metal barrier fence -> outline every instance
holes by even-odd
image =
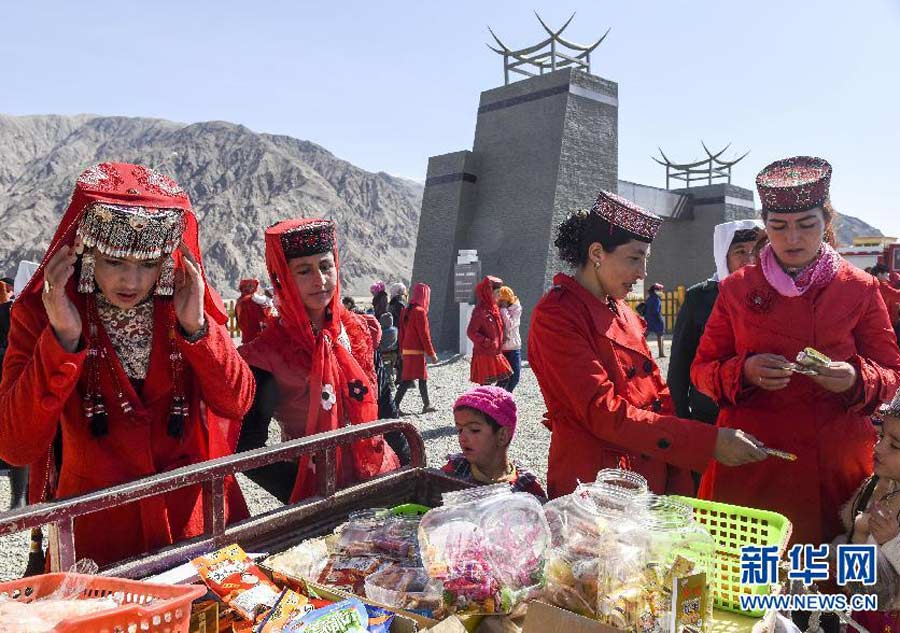
[[[662,306],[662,314],[665,322],[666,332],[673,332],[676,317],[679,310],[684,301],[686,287],[681,285],[670,291],[665,291],[661,294]],[[636,309],[638,305],[646,299],[638,297],[630,297],[625,300],[632,309]]]

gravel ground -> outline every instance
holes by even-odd
[[[421,411],[421,401],[417,388],[409,389],[403,403],[403,409],[413,414],[403,419],[416,423],[426,442],[428,465],[439,468],[444,464],[447,454],[458,451],[453,422],[452,405],[457,396],[472,386],[468,380],[470,363],[462,358],[452,358],[429,367],[429,394],[437,412],[424,415],[413,413]],[[526,366],[522,369],[521,381],[515,391],[518,413],[517,433],[509,454],[537,474],[541,481],[545,484],[550,433],[541,423],[545,408],[535,377],[531,369]],[[0,582],[22,576],[27,560],[29,533],[18,533],[0,539]],[[276,499],[239,474],[239,480],[253,515],[278,506]],[[0,504],[6,505],[10,493],[8,477],[0,476]],[[270,431],[270,444],[278,441],[277,424],[273,422]],[[665,377],[668,362],[667,358],[657,360]],[[670,344],[667,340],[667,351]]]

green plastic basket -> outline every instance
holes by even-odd
[[[407,503],[390,508],[391,514],[398,516],[404,516],[413,517],[422,516],[432,508],[423,505],[412,503]]]
[[[792,525],[786,517],[778,513],[686,497],[675,496],[678,500],[691,506],[696,520],[706,528],[716,542],[716,553],[712,583],[714,604],[717,608],[757,617],[764,615],[764,611],[743,611],[740,607],[740,595],[766,595],[772,592],[769,585],[750,586],[741,584],[741,550],[743,546],[778,546],[779,556],[783,555],[791,535]]]

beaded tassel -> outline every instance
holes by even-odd
[[[94,277],[95,271],[95,260],[93,254],[87,252],[82,255],[81,268],[78,285],[78,293],[89,294],[95,292],[95,281]]]
[[[174,259],[170,256],[165,256],[160,272],[159,278],[156,287],[155,294],[159,296],[170,296],[174,294],[175,277],[174,273],[175,267]]]
[[[174,309],[170,309],[169,336],[171,372],[174,389],[170,412],[168,427],[168,434],[174,438],[182,438],[189,413],[188,403],[183,390],[183,358],[177,346],[175,329],[177,325]]]

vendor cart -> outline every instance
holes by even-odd
[[[348,427],[185,467],[71,498],[47,502],[0,514],[0,536],[48,525],[52,526],[50,550],[53,554],[51,564],[54,570],[69,570],[79,557],[74,544],[74,520],[78,517],[126,503],[198,484],[202,486],[205,512],[203,534],[138,558],[121,561],[100,571],[104,575],[138,579],[156,574],[228,544],[239,543],[246,551],[280,552],[308,538],[326,534],[345,521],[351,512],[374,507],[389,507],[413,502],[430,507],[439,506],[442,493],[467,487],[466,483],[426,466],[424,441],[413,423],[396,420],[386,420]],[[318,494],[301,502],[281,507],[228,526],[224,523],[225,477],[282,461],[295,461],[302,455],[312,455],[318,476]],[[391,432],[402,432],[410,446],[411,462],[398,470],[342,489],[337,489],[336,448],[355,441]]]

